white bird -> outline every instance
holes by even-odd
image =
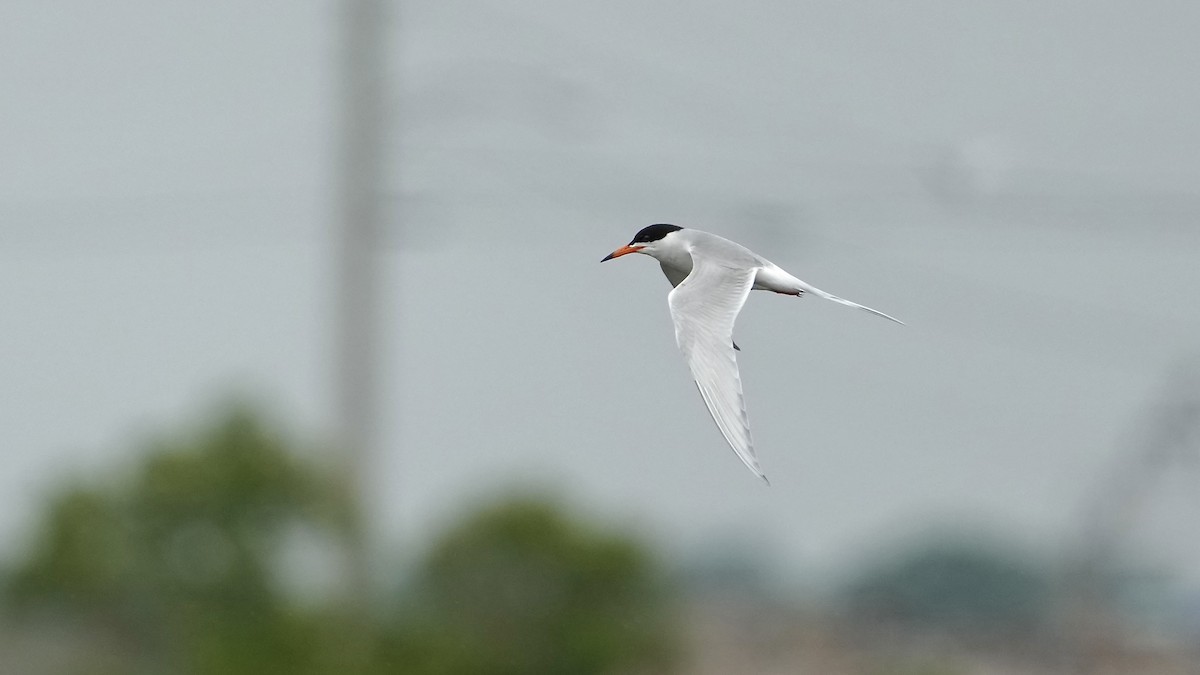
[[[751,290],[766,290],[799,297],[809,294],[863,310],[901,324],[899,320],[882,312],[827,293],[793,276],[776,265],[739,244],[713,234],[668,224],[654,224],[640,230],[629,243],[606,256],[601,262],[632,253],[642,253],[657,259],[663,272],[674,288],[668,295],[668,302],[675,329],[677,343],[686,360],[708,410],[725,439],[744,464],[766,482],[754,450],[735,353],[739,349],[732,339],[733,324]]]

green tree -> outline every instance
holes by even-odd
[[[444,535],[421,565],[407,599],[396,657],[411,666],[411,673],[450,675],[587,674],[667,669],[673,661],[674,643],[665,579],[647,550],[629,538],[570,518],[550,500],[518,498],[501,502],[470,517]]]
[[[28,553],[8,576],[7,597],[14,611],[71,627],[103,645],[114,672],[161,672],[234,675],[240,673],[305,673],[336,660],[338,623],[333,617],[298,607],[277,583],[286,534],[298,527],[323,532],[334,542],[345,534],[350,523],[349,510],[320,470],[297,459],[278,435],[269,431],[247,410],[237,410],[192,438],[163,440],[151,448],[143,465],[125,483],[107,487],[72,485],[53,498]],[[78,672],[97,673],[96,663],[85,659]]]
[[[391,612],[381,605],[368,614],[350,612],[338,599],[300,598],[287,583],[289,537],[300,531],[336,550],[351,539],[360,523],[343,489],[326,468],[300,458],[286,440],[245,409],[236,409],[202,430],[154,443],[123,481],[90,480],[70,485],[51,498],[27,550],[4,575],[4,601],[12,617],[76,648],[54,650],[78,656],[41,667],[56,674],[315,675],[320,673],[505,674],[632,672],[641,667],[660,671],[671,661],[671,634],[662,575],[645,548],[628,538],[575,520],[549,501],[518,499],[485,508],[443,536],[406,587],[411,590]]]

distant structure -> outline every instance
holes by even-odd
[[[1065,637],[1074,647],[1071,654],[1073,671],[1081,674],[1103,672],[1101,665],[1111,647],[1108,643],[1113,631],[1111,605],[1106,597],[1120,546],[1137,524],[1157,486],[1168,472],[1189,465],[1200,465],[1200,365],[1190,363],[1175,369],[1159,401],[1152,407],[1140,436],[1141,440],[1117,459],[1117,463],[1092,492],[1084,511],[1081,533],[1069,581],[1073,604]],[[1195,668],[1191,672],[1200,674],[1200,657],[1198,653]]]

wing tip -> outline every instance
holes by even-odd
[[[739,458],[742,459],[746,467],[756,476],[763,481],[763,483],[768,487],[772,486],[771,485],[770,481],[759,465],[756,458],[749,460],[744,457],[739,453]]]

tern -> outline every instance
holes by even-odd
[[[668,295],[668,304],[674,325],[677,345],[683,354],[708,410],[724,438],[744,464],[755,474],[769,484],[755,454],[735,352],[739,350],[732,337],[733,325],[751,290],[764,290],[799,297],[809,294],[863,310],[903,325],[901,321],[887,314],[825,292],[797,278],[763,257],[732,241],[710,233],[669,224],[654,224],[641,229],[628,244],[607,255],[602,262],[633,253],[641,253],[655,258],[674,289]]]

